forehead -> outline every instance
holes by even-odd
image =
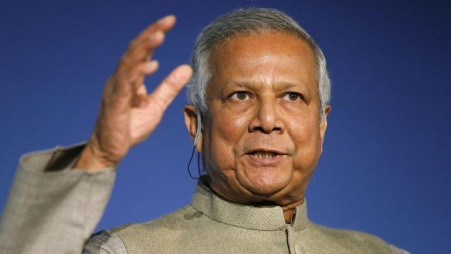
[[[230,81],[262,83],[292,82],[306,84],[312,91],[317,91],[317,85],[314,53],[308,43],[301,39],[287,33],[272,31],[263,33],[235,35],[225,42],[216,46],[212,53],[210,58],[212,69],[212,79],[208,91],[219,89],[226,83]]]

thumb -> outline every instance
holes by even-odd
[[[182,88],[184,87],[191,77],[193,71],[189,65],[181,65],[174,69],[160,84],[154,91],[153,93],[149,95],[149,99],[155,101],[155,106],[159,107],[163,112],[167,107],[177,95]]]

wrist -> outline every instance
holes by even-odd
[[[117,166],[118,162],[114,162],[107,159],[99,150],[94,147],[88,142],[88,143],[85,147],[81,153],[80,157],[74,165],[73,169],[84,170],[98,170],[110,167],[114,167]]]

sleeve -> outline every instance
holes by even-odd
[[[94,172],[70,169],[75,162],[83,148],[83,144],[68,148],[57,147],[51,150],[27,154],[22,157],[3,213],[0,219],[0,253],[81,253],[84,244],[96,226],[102,215],[110,196],[116,173],[116,168],[108,168]]]
[[[409,254],[411,253],[403,249],[401,249],[393,245],[390,245],[391,251],[392,249],[392,254]]]
[[[127,251],[123,242],[117,235],[107,230],[105,230],[93,235],[87,242],[83,250],[83,254],[127,254]]]

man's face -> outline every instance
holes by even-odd
[[[217,193],[227,199],[238,202],[250,202],[273,201],[280,205],[303,202],[306,186],[316,166],[322,150],[322,143],[327,123],[325,118],[321,124],[319,116],[320,104],[315,73],[315,61],[311,48],[303,41],[285,33],[275,32],[269,32],[259,35],[241,35],[233,38],[214,51],[211,57],[213,68],[212,79],[207,90],[207,98],[208,111],[203,132],[202,150],[211,181],[210,186]]]

